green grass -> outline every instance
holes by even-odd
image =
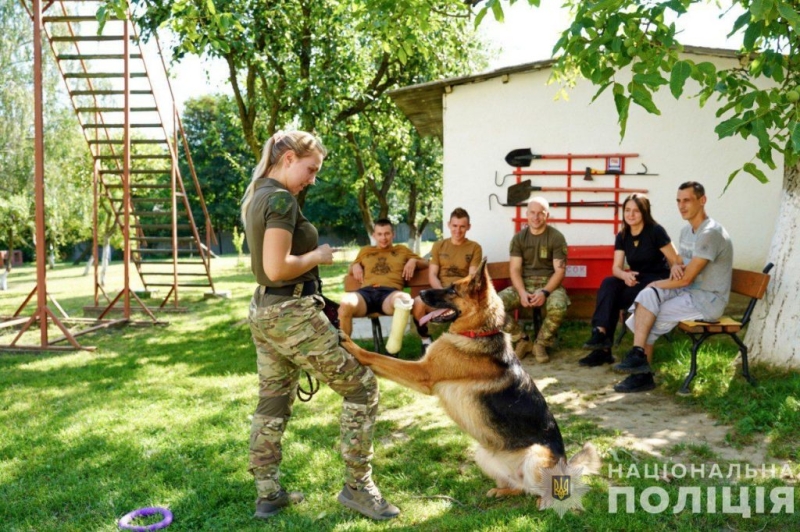
[[[672,506],[663,514],[608,514],[608,487],[622,483],[605,475],[588,479],[591,489],[583,501],[586,512],[559,517],[554,511],[538,512],[533,497],[492,500],[483,496],[492,485],[470,458],[471,441],[445,415],[434,399],[381,380],[381,412],[376,428],[375,477],[385,496],[403,510],[400,519],[377,524],[342,507],[334,500],[341,487],[343,465],[338,452],[340,398],[325,387],[308,403],[297,403],[284,440],[283,484],[306,493],[307,501],[264,523],[251,518],[255,493],[246,465],[250,419],[256,403],[255,355],[245,318],[254,284],[246,267],[229,256],[214,262],[218,289],[232,291],[231,299],[202,299],[202,294],[186,292],[182,303],[190,312],[163,316],[169,326],[132,326],[80,336],[81,343],[98,348],[94,351],[34,354],[0,354],[0,529],[12,531],[117,531],[116,520],[133,509],[148,506],[169,506],[176,518],[169,531],[224,530],[427,530],[431,531],[582,530],[791,530],[796,521],[792,515],[755,515],[748,521],[736,515],[671,513],[679,487],[699,484],[687,478],[663,485],[651,479],[624,479],[639,492],[655,484],[667,488]],[[733,373],[731,342],[708,342],[691,399],[677,399],[674,394],[688,367],[686,343],[679,334],[675,344],[659,343],[656,358],[664,401],[683,401],[687,408],[703,409],[735,428],[729,436],[733,444],[769,437],[771,458],[797,461],[799,375],[753,367],[759,385],[755,389]],[[592,440],[605,454],[606,461],[627,467],[664,463],[664,459],[610,448],[614,434],[557,406],[555,412],[571,455],[582,441]],[[61,266],[49,273],[48,290],[71,315],[79,315],[83,306],[91,303],[92,278],[82,276],[82,267]],[[12,271],[9,292],[0,292],[0,315],[11,314],[31,290],[35,271],[28,266]],[[325,268],[325,292],[334,299],[340,298],[345,265],[341,263]],[[563,346],[578,346],[586,333],[586,324],[570,323],[560,333]],[[401,357],[413,359],[419,348],[418,340],[407,337]],[[116,295],[121,267],[115,263],[109,275],[109,295]],[[695,445],[684,449],[700,462],[710,459],[709,449]],[[0,342],[9,343],[9,331],[3,328]],[[764,486],[783,485],[775,479]]]

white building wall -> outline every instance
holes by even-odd
[[[683,222],[674,204],[678,185],[687,180],[697,180],[707,188],[707,212],[726,227],[734,243],[735,267],[760,270],[765,262],[777,212],[782,181],[782,168],[767,172],[770,182],[764,186],[742,171],[723,195],[729,174],[752,159],[757,150],[756,140],[720,139],[715,134],[717,101],[710,101],[701,109],[694,98],[673,99],[667,87],[655,96],[662,116],[651,115],[632,105],[624,141],[620,142],[618,120],[610,89],[590,104],[596,88],[583,80],[569,92],[569,101],[553,100],[559,87],[547,84],[551,71],[547,69],[537,72],[511,74],[505,83],[501,77],[481,82],[455,86],[444,97],[444,151],[443,220],[458,206],[470,212],[472,228],[468,236],[481,244],[490,262],[508,260],[508,244],[514,232],[514,207],[500,207],[494,199],[489,209],[489,196],[494,193],[505,204],[507,188],[516,181],[510,175],[500,188],[494,182],[514,170],[503,160],[511,149],[528,148],[538,154],[638,153],[640,157],[627,159],[627,172],[642,171],[641,163],[658,176],[622,176],[621,187],[648,189],[654,216],[677,242]],[[613,245],[614,239],[613,225],[555,223],[571,245]],[[613,209],[572,208],[572,217],[612,219]],[[574,175],[571,186],[613,187],[615,177],[598,175],[590,183]],[[567,182],[564,176],[525,176],[533,185],[563,187]],[[567,160],[535,160],[528,169],[566,169]],[[573,169],[581,170],[587,166],[604,169],[604,160],[573,160]],[[612,195],[581,193],[572,199],[609,200]],[[730,60],[699,55],[695,61],[712,61],[720,67],[730,65]],[[549,192],[541,194],[551,201],[565,201],[565,193]],[[565,218],[565,209],[552,209],[553,218]],[[688,83],[685,95],[695,94],[697,87]]]

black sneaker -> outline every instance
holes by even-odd
[[[592,329],[592,334],[590,338],[583,346],[583,348],[588,349],[606,349],[612,347],[612,339],[596,327]]]
[[[305,496],[300,492],[288,492],[282,490],[267,498],[259,498],[256,502],[256,509],[254,517],[262,519],[266,519],[276,514],[285,507],[303,502]]]
[[[634,346],[627,353],[623,361],[613,367],[613,370],[620,373],[633,374],[640,374],[651,373],[651,369],[644,351],[641,347]]]
[[[595,349],[588,355],[578,361],[579,365],[589,367],[601,366],[605,364],[613,364],[615,360],[611,353],[610,349]]]
[[[614,386],[614,390],[619,393],[635,393],[647,391],[654,389],[656,386],[652,373],[631,374],[622,381]]]

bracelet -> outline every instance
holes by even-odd
[[[544,293],[544,294],[546,298],[550,296],[551,292],[545,289],[540,289],[541,292]]]

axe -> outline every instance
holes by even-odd
[[[641,193],[646,193],[647,189],[636,189],[609,187],[548,187],[532,186],[530,180],[525,180],[520,183],[510,186],[507,191],[507,204],[515,205],[528,200],[532,191],[551,192],[581,192],[604,193],[632,193],[636,192]]]

